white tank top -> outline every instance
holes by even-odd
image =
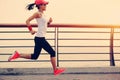
[[[36,18],[36,19],[38,26],[38,30],[36,34],[36,37],[45,37],[47,29],[47,20],[45,15],[43,13],[42,16],[40,18]]]

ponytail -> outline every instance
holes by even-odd
[[[32,10],[34,7],[35,3],[31,3],[33,4],[29,4],[25,7],[29,10]]]

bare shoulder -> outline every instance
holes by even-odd
[[[40,12],[36,12],[33,14],[36,18],[40,18],[42,15],[42,13]]]
[[[38,12],[36,12],[32,14],[34,15],[32,16],[36,16],[39,15]]]

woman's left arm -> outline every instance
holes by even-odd
[[[48,25],[53,21],[51,17],[50,18],[48,22]]]

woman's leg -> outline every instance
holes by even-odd
[[[54,71],[55,70],[57,69],[56,64],[56,57],[51,57],[50,60],[51,58],[51,63]]]
[[[19,58],[32,59],[37,59],[40,53],[42,48],[41,45],[40,40],[39,42],[40,39],[36,37],[35,36],[34,43],[35,41],[34,53],[32,54],[20,53],[16,51],[15,52],[14,54],[9,57],[8,61],[13,61],[11,60]]]
[[[55,52],[49,44],[44,38],[43,40],[43,44],[45,45],[42,45],[42,48],[47,51],[50,55],[51,63],[53,68],[54,74],[55,75],[57,75],[63,72],[64,72],[65,69],[61,68],[58,69],[56,65],[56,59]]]
[[[55,52],[50,45],[46,40],[44,37],[42,40],[42,48],[50,54],[50,58],[53,69],[54,70],[56,70],[57,66],[56,68],[56,61]]]
[[[26,53],[20,53],[17,51],[15,51],[14,54],[9,57],[8,61],[11,61],[18,58],[31,59],[31,54],[26,54],[28,53],[24,54]]]
[[[26,54],[22,53],[24,54],[21,53],[19,58],[31,59],[31,54]]]
[[[34,42],[35,42],[34,53],[32,54],[20,54],[20,58],[33,59],[37,59],[39,56],[42,49],[41,42],[41,38],[35,37]]]

